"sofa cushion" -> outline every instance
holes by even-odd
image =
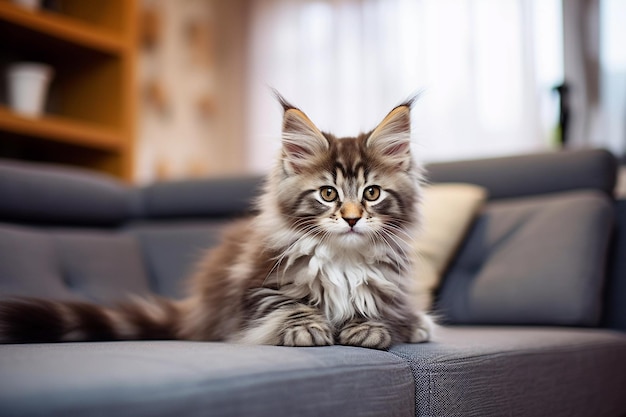
[[[113,303],[126,300],[130,295],[144,295],[152,292],[146,271],[144,266],[139,243],[133,236],[113,232],[85,230],[81,231],[56,231],[51,234],[63,272],[66,285],[74,292],[91,301],[99,303]]]
[[[444,274],[478,213],[482,208],[487,197],[485,189],[476,185],[457,183],[447,183],[426,186],[423,190],[421,201],[421,226],[413,245],[417,259],[416,263],[415,278],[417,282],[417,302],[421,309],[427,311],[431,309],[435,293],[438,289]]]
[[[189,180],[158,183],[141,188],[137,191],[140,204],[140,213],[141,217],[152,219],[163,218],[186,218],[228,217],[248,213],[252,208],[251,200],[259,194],[263,178],[259,177],[233,177],[228,178],[205,180]]]
[[[445,279],[440,294],[437,307],[446,320],[456,323],[593,325],[598,323],[605,270],[605,261],[613,220],[613,204],[607,196],[597,191],[580,191],[538,197],[503,200],[489,204],[474,226]]]
[[[319,348],[298,348],[234,345],[219,343],[160,341],[156,342],[128,342],[0,345],[0,416],[94,416],[113,415],[117,417],[143,415],[148,416],[327,416],[334,415],[357,416],[413,416],[415,387],[410,368],[404,360],[387,352],[339,346]]]
[[[428,164],[428,178],[434,182],[462,182],[476,184],[487,188],[490,199],[508,198],[585,189],[594,189],[612,195],[616,182],[617,160],[608,150],[586,150],[564,151],[494,158]]]
[[[9,221],[27,223],[64,225],[80,225],[101,226],[116,225],[126,220],[132,211],[131,191],[128,187],[108,176],[76,168],[69,168],[53,165],[28,163],[4,160],[0,160],[0,221]]]
[[[53,241],[49,234],[44,233],[29,228],[10,225],[0,225],[0,296],[23,296],[65,299],[76,299],[80,297],[71,291],[64,279],[62,267],[59,261]]]
[[[219,243],[223,228],[228,221],[208,221],[169,221],[133,223],[125,229],[126,233],[135,236],[140,245],[144,262],[151,284],[151,288],[158,294],[166,297],[181,298],[186,294],[186,287],[187,279],[194,270],[197,263],[211,247]]]
[[[111,303],[123,300],[133,294],[145,294],[151,292],[147,276],[143,264],[139,245],[133,236],[107,231],[97,230],[91,231],[87,230],[37,229],[19,226],[0,225],[0,295],[4,297],[13,296],[22,296],[64,299],[86,300],[102,303]]]
[[[626,416],[626,334],[594,329],[477,327],[451,327],[440,329],[431,343],[395,346],[390,350],[410,363],[416,383],[416,416],[482,416],[549,416],[553,417]]]

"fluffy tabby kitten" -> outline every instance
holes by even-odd
[[[162,299],[138,300],[113,307],[103,307],[87,303],[23,299],[0,302],[0,342],[35,342],[152,339],[221,340],[244,343],[293,346],[350,345],[384,350],[394,343],[428,341],[434,326],[429,316],[417,310],[412,301],[412,272],[410,239],[418,216],[419,174],[410,153],[410,114],[411,100],[393,109],[373,131],[358,136],[339,139],[318,129],[306,115],[279,96],[284,112],[281,154],[267,180],[264,192],[258,203],[259,215],[237,223],[225,234],[222,245],[209,252],[192,278],[190,297],[178,303]]]

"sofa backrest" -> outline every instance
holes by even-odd
[[[261,182],[260,177],[173,182],[141,187],[132,187],[105,175],[69,167],[4,160],[0,160],[0,296],[31,296],[64,299],[80,299],[103,303],[117,302],[130,295],[153,293],[176,298],[184,295],[183,278],[191,272],[194,264],[206,250],[217,242],[223,226],[232,218],[250,212],[252,196],[258,193]]]
[[[427,179],[432,182],[466,182],[486,187],[492,200],[545,194],[583,189],[600,191],[610,196],[614,192],[616,181],[617,160],[609,151],[597,149],[564,151],[497,158],[493,158],[431,164],[427,166]]]
[[[616,177],[617,161],[610,153],[602,150],[584,150],[430,165],[428,170],[430,182],[468,182],[486,187],[491,199],[477,220],[447,273],[439,294],[437,307],[442,319],[452,323],[574,325],[596,325],[619,313],[615,300],[604,296],[607,286],[607,261],[616,262],[607,256],[615,220],[615,206],[612,198]],[[602,310],[609,313],[602,318]]]
[[[626,273],[626,204],[621,202],[614,206],[611,198],[615,182],[616,161],[607,151],[590,150],[428,165],[428,179],[432,182],[467,182],[485,186],[490,194],[490,201],[470,232],[448,272],[439,295],[438,309],[444,318],[454,323],[516,323],[596,325],[600,308],[605,312],[605,322],[614,327],[626,329],[626,309],[620,305],[626,298],[626,281],[619,279]],[[126,295],[150,292],[179,298],[184,294],[183,280],[206,249],[216,244],[223,227],[231,218],[250,212],[252,198],[258,194],[262,181],[261,177],[177,182],[135,188],[100,174],[71,168],[0,160],[0,294],[85,299],[104,303],[118,301]],[[609,231],[614,223],[614,207],[619,209],[607,284],[604,279]],[[539,237],[540,245],[527,244],[526,233],[530,241]],[[559,233],[566,218],[569,223],[565,233]],[[569,247],[570,242],[578,242],[578,246]],[[603,288],[607,297],[600,298]],[[581,263],[568,263],[572,258]]]
[[[87,171],[62,166],[28,163],[2,159],[0,163],[0,222],[25,224],[63,226],[108,227],[120,225],[132,216],[134,199],[131,188],[112,178]]]

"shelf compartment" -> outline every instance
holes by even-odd
[[[35,118],[25,117],[18,114],[5,107],[0,106],[0,141],[3,133],[14,135],[22,135],[27,137],[77,145],[105,151],[119,151],[124,143],[124,136],[119,132],[99,126],[54,116],[43,116]]]
[[[23,61],[41,62],[52,66],[54,71],[46,101],[46,113],[65,118],[107,127],[113,129],[119,129],[124,125],[127,111],[124,105],[125,96],[121,89],[116,87],[122,85],[127,58],[119,58],[81,48],[66,48],[61,52],[60,46],[45,39],[35,45],[29,40],[13,38],[13,44],[9,44],[6,39],[0,39],[0,71],[2,78],[0,85],[0,104],[8,105],[8,93],[4,75],[7,68],[13,63]],[[69,53],[70,59],[64,53]]]
[[[127,0],[108,0],[104,1],[74,0],[56,0],[56,9],[59,13],[90,25],[120,34],[127,34],[130,30],[132,25],[137,22],[130,21],[134,15],[133,11],[134,3]]]
[[[132,145],[134,134],[134,73],[137,19],[137,5],[135,0],[113,0],[97,1],[75,0],[56,0],[45,3],[52,9],[27,10],[6,0],[0,0],[0,157],[75,165],[107,172],[125,179],[132,178]],[[35,118],[25,117],[10,111],[5,71],[11,64],[25,61],[40,62],[53,66],[55,73],[50,85],[43,115]]]
[[[37,36],[37,34],[48,36],[67,43],[101,51],[102,52],[116,54],[122,52],[125,48],[125,40],[121,35],[110,30],[99,28],[71,17],[67,17],[60,14],[43,10],[31,11],[17,6],[5,1],[0,1],[0,31],[4,34],[11,34],[17,32],[19,36]],[[24,32],[32,32],[25,35]]]

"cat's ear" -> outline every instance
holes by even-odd
[[[410,153],[410,130],[411,126],[410,113],[412,100],[394,108],[372,132],[366,141],[366,146],[371,149],[377,154],[380,155],[392,164],[407,169],[410,165],[411,158]]]
[[[308,167],[314,165],[317,157],[325,153],[329,148],[329,141],[306,115],[304,112],[286,102],[281,96],[277,95],[280,102],[283,107],[284,111],[282,130],[282,155],[285,168],[289,173],[299,173]]]

